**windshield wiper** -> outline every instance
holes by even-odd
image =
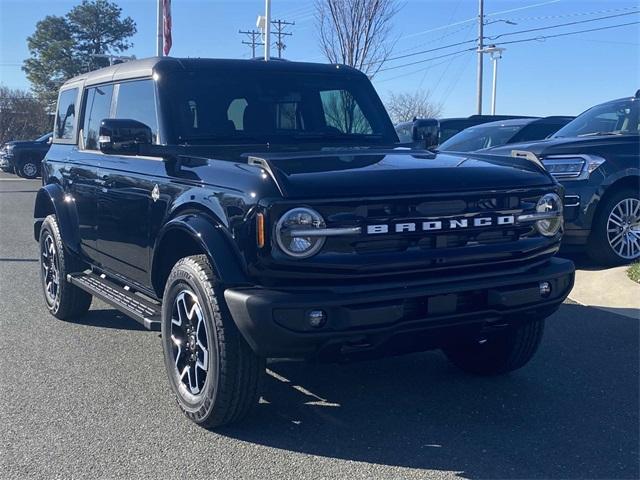
[[[579,135],[577,136],[580,137],[594,136],[611,135],[623,135],[626,133],[622,131],[599,131],[597,132],[592,132]]]

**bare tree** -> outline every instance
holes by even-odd
[[[391,37],[392,20],[399,9],[398,3],[394,0],[316,0],[316,23],[320,44],[324,54],[330,63],[343,64],[357,68],[365,73],[371,78],[378,72],[390,55],[395,42]]]
[[[47,113],[45,104],[26,91],[17,89],[12,89],[0,85],[0,145],[11,140],[17,140],[34,139],[52,130],[53,116]]]
[[[425,118],[436,117],[440,115],[442,111],[442,105],[431,102],[429,91],[416,91],[412,93],[391,93],[385,101],[385,105],[391,118],[394,123],[398,123],[406,121],[410,121],[416,118]]]

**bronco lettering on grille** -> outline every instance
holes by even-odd
[[[401,233],[441,231],[453,231],[462,230],[470,228],[478,228],[496,226],[507,226],[515,224],[515,215],[499,215],[497,216],[487,216],[471,218],[454,218],[438,220],[431,219],[423,221],[409,222],[402,222],[387,224],[372,224],[367,226],[366,233],[370,234]]]

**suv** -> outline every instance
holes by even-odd
[[[526,159],[509,160],[502,157],[441,155],[392,147],[398,140],[386,111],[366,75],[345,66],[273,61],[154,58],[109,67],[66,81],[59,94],[53,144],[43,164],[43,183],[35,202],[35,237],[40,246],[42,288],[48,310],[63,320],[86,313],[96,296],[152,329],[160,329],[168,380],[181,408],[194,422],[211,427],[239,420],[256,404],[267,357],[349,360],[439,348],[461,369],[479,374],[501,374],[524,366],[534,354],[542,336],[545,318],[556,310],[573,286],[574,265],[556,257],[562,233],[562,188],[541,166]]]
[[[564,245],[584,247],[591,258],[602,265],[614,265],[640,260],[640,89],[633,97],[622,98],[595,106],[581,114],[546,141],[515,144],[488,150],[487,153],[528,157],[535,161],[541,161],[554,177],[565,186],[565,209],[566,231],[563,241]]]
[[[52,133],[48,133],[32,141],[15,141],[7,142],[0,150],[0,167],[3,171],[15,173],[22,177],[32,179],[40,175],[41,163],[46,154],[49,149],[52,137]]]

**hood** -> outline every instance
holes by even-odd
[[[4,144],[5,147],[9,146],[13,146],[14,148],[19,147],[27,146],[31,146],[35,144],[38,144],[38,142],[30,141],[9,141]]]
[[[475,154],[429,154],[406,150],[365,151],[357,152],[356,151],[315,152],[291,154],[264,154],[249,157],[249,163],[259,165],[270,172],[284,196],[288,198],[308,198],[399,195],[408,194],[441,193],[460,191],[498,190],[549,185],[554,183],[550,176],[534,162],[526,159],[509,159],[499,156]]]
[[[616,145],[627,144],[633,142],[637,143],[639,137],[635,135],[598,135],[600,136],[578,137],[565,137],[553,138],[546,140],[510,144],[483,150],[483,152],[494,155],[510,156],[513,150],[525,151],[534,153],[539,159],[549,155],[576,154],[597,152],[603,149],[609,149]]]

